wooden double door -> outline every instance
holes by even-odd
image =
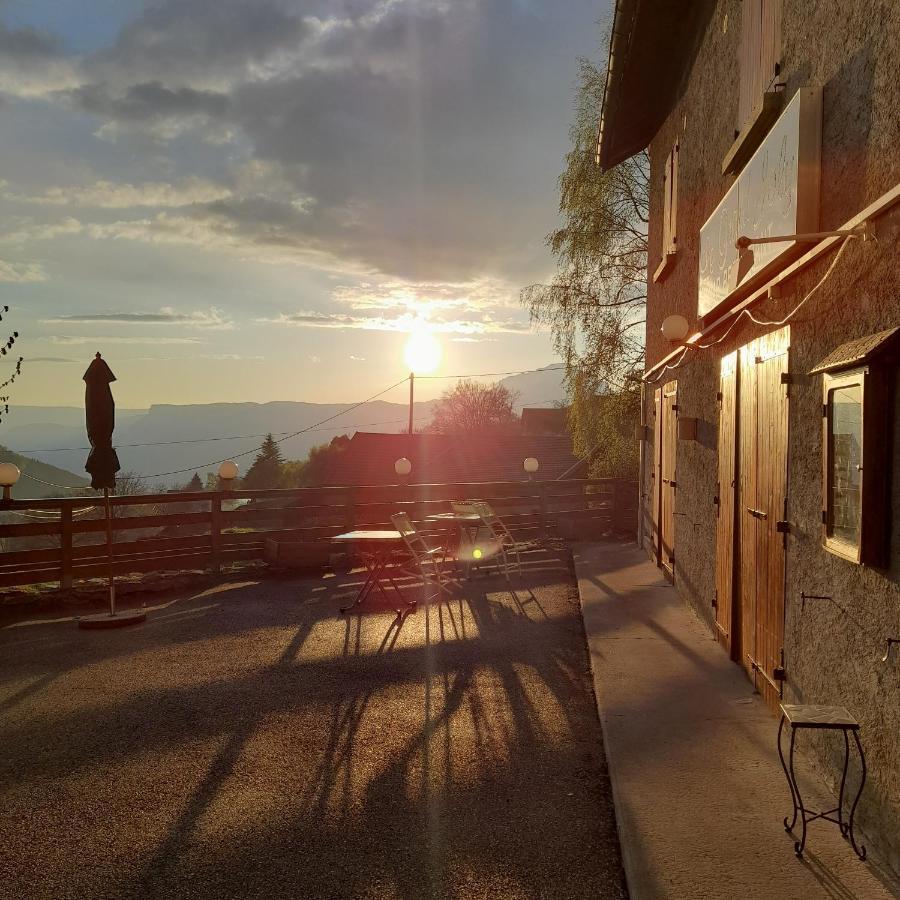
[[[783,675],[784,601],[788,427],[788,383],[789,327],[762,337],[725,357],[721,361],[716,578],[716,623],[719,640],[742,666],[771,707],[778,708]]]

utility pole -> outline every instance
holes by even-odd
[[[408,432],[411,436],[413,433],[413,413],[414,391],[414,372],[411,371],[409,377],[409,423]]]

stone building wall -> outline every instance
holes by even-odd
[[[900,205],[874,222],[878,242],[851,241],[825,283],[791,321],[789,441],[788,518],[785,607],[786,698],[791,701],[846,705],[860,720],[871,775],[857,817],[865,836],[900,870],[900,664],[881,664],[886,637],[900,637],[900,398],[893,422],[884,417],[885,440],[892,440],[893,470],[884,473],[885,490],[891,491],[892,525],[889,566],[883,569],[852,564],[824,550],[822,543],[822,377],[803,375],[842,342],[900,324]],[[787,102],[801,86],[823,90],[823,113],[820,227],[835,229],[900,182],[900,9],[894,0],[784,0],[782,70]],[[735,179],[721,174],[721,162],[733,140],[737,112],[740,0],[719,0],[677,102],[651,144],[650,274],[661,259],[662,168],[673,143],[679,142],[678,255],[666,279],[648,288],[647,341],[648,368],[672,349],[659,333],[662,319],[677,311],[697,328],[699,230]],[[767,331],[743,319],[724,341],[709,349],[689,352],[684,363],[645,388],[645,421],[652,421],[653,388],[677,377],[679,414],[699,419],[696,441],[678,441],[675,534],[675,586],[712,629],[714,596],[719,364],[722,356]],[[757,307],[760,317],[780,319],[823,277],[835,257],[831,251],[783,285],[783,296]],[[838,741],[807,741],[826,780],[838,773]],[[644,503],[652,496],[649,468],[654,453],[651,434],[645,448]],[[800,603],[800,591],[831,596],[834,600]]]

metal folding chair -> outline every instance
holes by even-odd
[[[520,551],[528,548],[528,544],[517,541],[505,524],[486,501],[473,501],[472,506],[474,510],[481,518],[499,544],[503,562],[504,573],[508,576],[511,568],[520,573],[522,569]],[[515,562],[512,567],[509,560],[514,557]]]
[[[408,574],[418,574],[422,579],[424,583],[436,586],[439,590],[449,594],[449,590],[444,583],[444,573],[441,565],[445,551],[443,547],[430,547],[423,537],[416,530],[407,513],[401,513],[392,514],[391,520],[396,530],[400,533],[411,561],[416,571]]]

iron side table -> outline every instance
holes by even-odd
[[[813,705],[780,704],[782,713],[778,733],[778,747],[780,760],[791,792],[793,807],[793,816],[790,822],[784,817],[785,830],[792,833],[799,814],[802,824],[801,839],[795,841],[794,849],[797,856],[802,857],[806,841],[808,823],[817,819],[823,819],[837,824],[842,836],[849,841],[860,860],[866,859],[866,847],[857,845],[853,828],[855,811],[866,781],[866,763],[859,735],[859,723],[845,708]],[[796,733],[798,729],[840,730],[843,734],[845,753],[837,807],[823,812],[814,813],[804,806],[794,769],[794,753]],[[845,822],[843,808],[850,752],[849,733],[852,733],[861,764],[861,780],[850,810],[849,817]],[[790,727],[791,733],[788,763],[786,765],[782,745],[782,733],[786,721]]]

